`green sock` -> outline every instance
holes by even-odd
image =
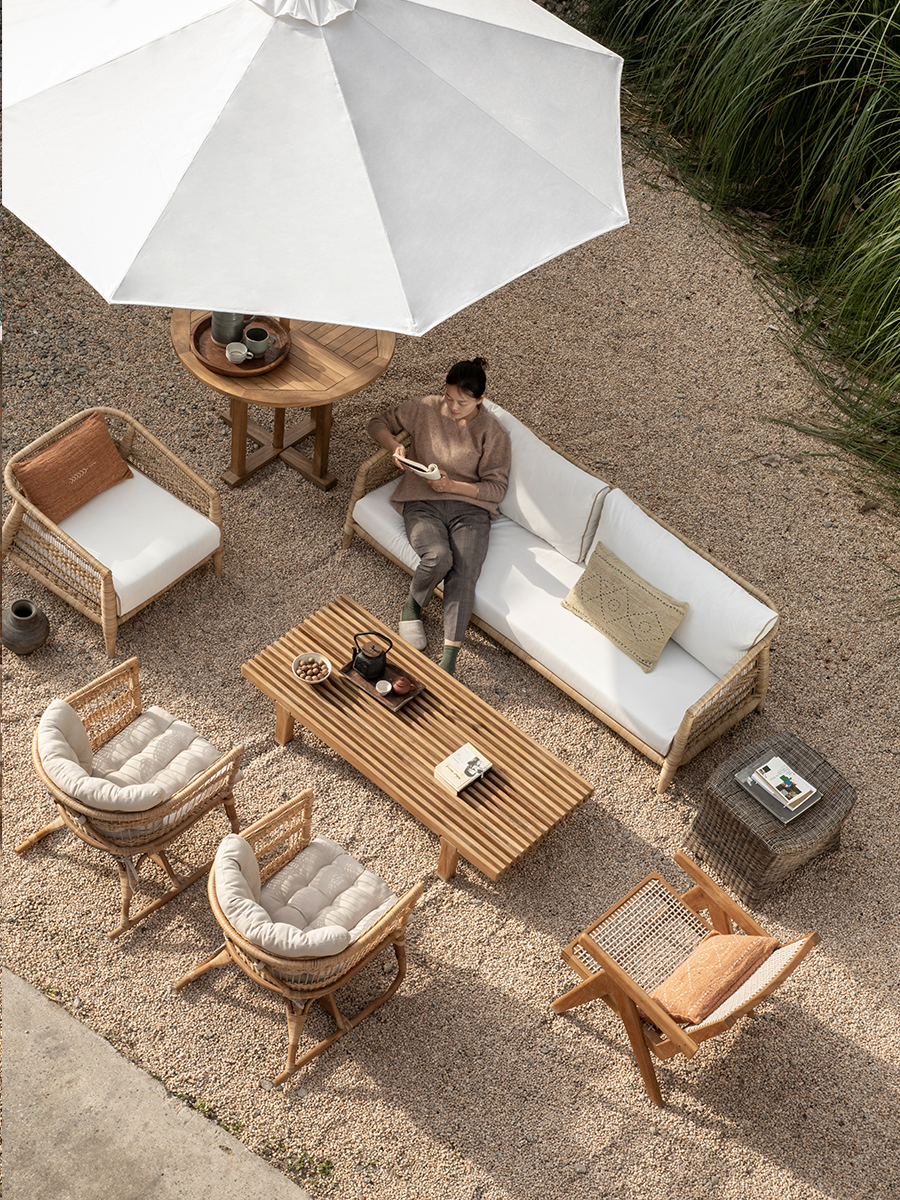
[[[402,610],[400,620],[421,620],[421,607],[415,600],[411,593],[407,597]]]
[[[444,643],[443,652],[440,667],[448,673],[454,676],[456,667],[456,662],[460,647]]]

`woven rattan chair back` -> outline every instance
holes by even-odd
[[[814,932],[781,947],[700,1024],[680,1026],[649,994],[686,960],[703,937],[712,930],[768,936],[765,930],[689,858],[679,851],[673,861],[693,879],[696,885],[681,895],[656,873],[650,875],[560,952],[583,981],[551,1004],[560,1013],[600,998],[623,1020],[648,1094],[657,1106],[663,1103],[651,1053],[662,1060],[679,1053],[690,1059],[702,1042],[728,1029],[786,980],[820,938]]]
[[[206,517],[222,531],[221,503],[218,491],[196,474],[192,469],[129,414],[113,408],[97,407],[78,412],[8,458],[4,474],[5,485],[14,503],[3,526],[0,558],[6,557],[77,610],[101,626],[108,656],[114,657],[118,627],[158,597],[160,591],[129,611],[121,613],[111,569],[97,560],[35,506],[22,492],[12,467],[49,447],[93,413],[101,413],[123,459],[160,487]],[[219,548],[189,569],[193,571],[212,559],[216,576],[222,573],[223,547],[220,535]]]
[[[222,805],[233,833],[239,830],[233,791],[245,747],[235,746],[163,803],[147,810],[126,813],[96,809],[63,792],[48,776],[41,761],[36,730],[31,748],[35,770],[57,807],[57,817],[14,847],[22,855],[55,830],[67,827],[79,840],[114,857],[119,875],[122,899],[119,924],[107,934],[114,939],[172,899],[208,871],[211,859],[182,876],[172,866],[164,850],[213,808]],[[142,713],[138,659],[134,656],[65,699],[81,718],[95,753]],[[136,913],[131,913],[131,901],[139,883],[138,868],[141,859],[150,858],[164,871],[172,886]]]
[[[319,957],[287,958],[272,954],[244,937],[228,920],[217,898],[214,871],[210,873],[208,891],[212,911],[226,938],[223,946],[171,986],[176,992],[214,968],[233,963],[258,984],[282,997],[285,1004],[288,1033],[288,1051],[285,1069],[270,1081],[277,1087],[375,1011],[396,993],[406,974],[405,930],[410,916],[424,891],[421,881],[405,893],[381,918],[339,954]],[[261,880],[265,882],[303,850],[310,842],[314,794],[309,788],[242,831],[241,835],[251,846],[259,864]],[[337,1006],[334,994],[388,947],[393,947],[398,967],[391,983],[352,1017],[347,1019]],[[299,1044],[311,1007],[316,1000],[333,1019],[338,1028],[298,1057]]]

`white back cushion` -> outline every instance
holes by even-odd
[[[508,489],[499,506],[499,512],[552,545],[571,562],[584,561],[595,533],[604,497],[609,490],[608,485],[556,453],[530,430],[498,405],[485,401],[484,406],[508,432],[511,440],[511,465]]]
[[[655,522],[619,489],[614,489],[605,498],[595,540],[603,544],[649,583],[690,606],[686,615],[671,638],[719,678],[725,675],[776,622],[777,613],[756,599],[717,568]]]
[[[53,771],[65,772],[64,764],[69,763],[79,768],[81,772],[90,773],[93,762],[93,753],[89,738],[81,719],[72,707],[62,699],[52,701],[40,719],[38,727],[38,749],[44,769],[54,782],[65,790],[62,780],[57,778]]]
[[[111,569],[116,592],[118,614],[122,615],[143,604],[166,588],[217,549],[221,540],[221,529],[206,517],[134,469],[132,478],[124,480],[95,497],[60,523],[60,528],[99,561]]]

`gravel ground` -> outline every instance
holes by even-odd
[[[82,1020],[174,1091],[206,1106],[251,1146],[278,1162],[333,1163],[316,1190],[346,1198],[488,1200],[621,1197],[879,1197],[898,1196],[896,989],[898,711],[897,628],[884,607],[898,561],[896,520],[881,507],[861,512],[868,488],[857,467],[768,418],[823,413],[824,403],[779,340],[779,322],[700,208],[656,169],[633,161],[626,170],[632,225],[560,257],[417,339],[399,338],[393,365],[373,387],[336,407],[331,464],[340,484],[326,495],[277,462],[236,492],[223,487],[227,556],[222,580],[204,567],[120,630],[118,659],[139,654],[145,698],[185,717],[218,744],[247,743],[238,811],[245,824],[310,784],[317,793],[317,829],[341,840],[399,890],[423,877],[427,892],[411,926],[409,976],[394,1001],[277,1093],[259,1088],[281,1066],[285,1036],[280,1004],[228,967],[174,996],[168,986],[220,942],[201,883],[112,945],[104,937],[118,910],[118,888],[111,862],[60,832],[5,866],[5,961],[27,981],[56,993]],[[520,866],[494,885],[465,863],[449,885],[434,874],[438,840],[312,736],[278,747],[269,703],[239,676],[242,661],[343,590],[392,624],[408,579],[360,541],[342,553],[339,535],[356,466],[369,451],[364,424],[379,408],[440,386],[449,363],[479,353],[489,359],[489,394],[765,590],[781,612],[767,706],[680,771],[666,797],[655,795],[656,767],[520,662],[473,630],[460,657],[459,679],[593,782],[596,793]],[[573,983],[558,948],[681,845],[707,776],[735,748],[785,728],[822,750],[860,789],[840,850],[796,875],[757,915],[782,939],[817,928],[823,945],[760,1012],[699,1052],[658,1066],[667,1108],[649,1105],[621,1029],[600,1003],[557,1018],[548,1003]],[[227,466],[229,442],[214,395],[180,368],[170,345],[168,311],[107,306],[65,263],[13,218],[6,221],[6,452],[12,452],[76,409],[104,403],[128,409],[211,481]],[[4,603],[29,595],[47,611],[53,632],[46,646],[29,658],[3,653],[7,850],[50,815],[30,761],[31,733],[44,706],[108,669],[98,628],[12,567],[4,572]],[[217,811],[182,844],[190,858],[216,843],[227,827]],[[434,654],[440,645],[438,613],[428,613]]]

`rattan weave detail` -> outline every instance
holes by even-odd
[[[650,991],[665,979],[690,953],[710,928],[686,907],[680,897],[676,895],[659,879],[651,878],[605,920],[584,935],[586,940],[593,941],[645,991]]]
[[[706,862],[720,878],[747,905],[765,900],[787,877],[814,858],[839,847],[841,827],[856,801],[856,791],[823,756],[790,733],[784,732],[741,749],[718,768],[709,779],[689,833],[685,847]],[[762,755],[779,756],[824,793],[816,804],[785,826],[739,784],[734,775]]]

